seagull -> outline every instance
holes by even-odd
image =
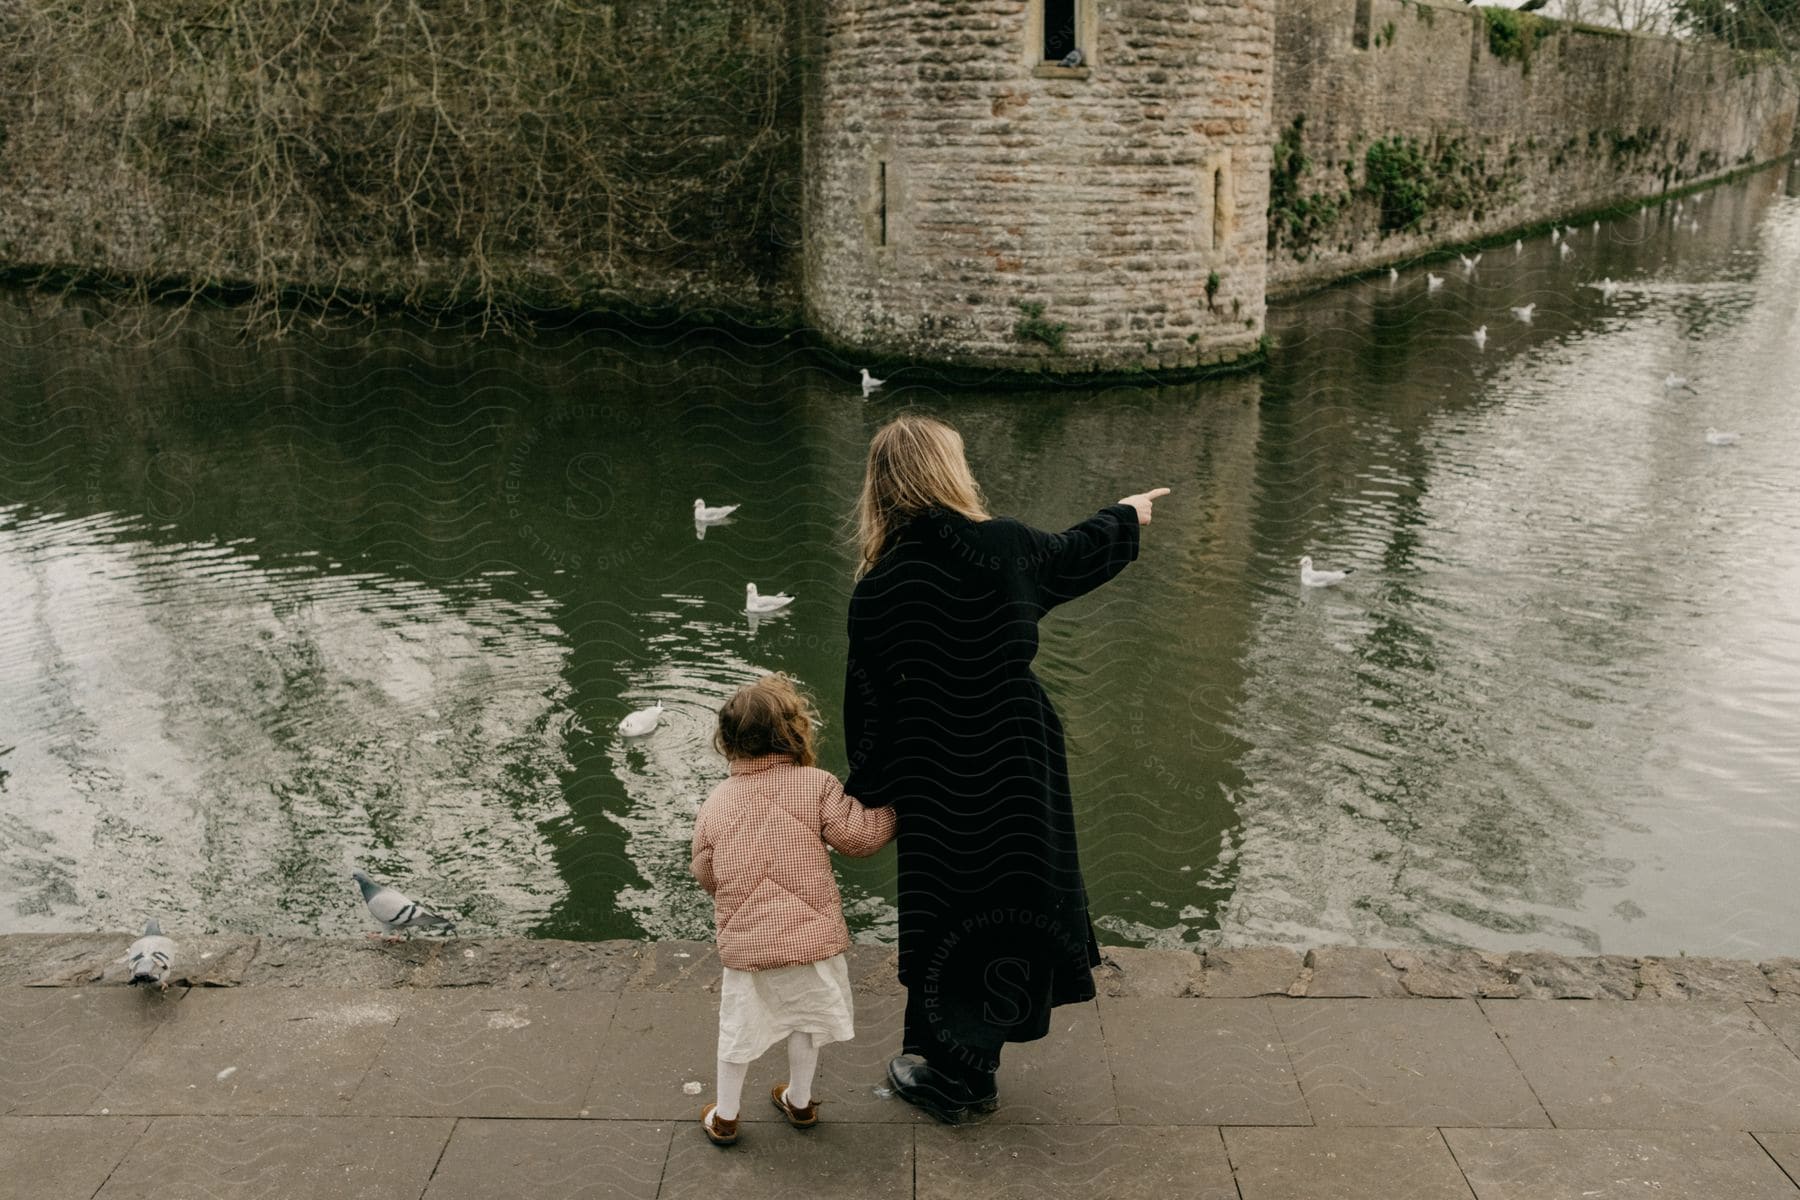
[[[1387,272],[1387,276],[1390,282],[1398,279],[1398,270],[1390,265]]]
[[[1553,242],[1560,242],[1561,237],[1560,228],[1553,226],[1551,230],[1551,237]]]
[[[1525,323],[1531,323],[1535,306],[1535,302],[1522,306],[1511,307],[1511,313],[1516,319]]]
[[[1084,56],[1081,49],[1077,48],[1072,50],[1060,60],[1059,65],[1065,68],[1074,68],[1082,65]]]
[[[1560,254],[1563,258],[1570,256],[1573,252],[1567,242],[1563,242],[1558,245]]]
[[[1598,283],[1589,283],[1584,286],[1593,288],[1601,292],[1604,301],[1610,301],[1616,293],[1620,285],[1607,277]]]
[[[1444,278],[1428,272],[1427,277],[1428,291],[1435,291],[1443,285]]]
[[[1465,273],[1472,272],[1480,259],[1481,255],[1477,253],[1473,258],[1459,253],[1458,256],[1461,266]]]
[[[1351,571],[1347,569],[1340,571],[1318,571],[1313,568],[1312,561],[1308,555],[1299,559],[1301,584],[1305,587],[1327,587],[1343,581]]]
[[[1600,221],[1596,219],[1592,225],[1592,232],[1597,234],[1600,230]]]
[[[871,393],[885,384],[885,380],[872,377],[866,367],[860,370],[862,393],[865,398]]]
[[[754,583],[747,583],[746,588],[746,613],[765,614],[779,610],[792,603],[794,597],[782,592],[771,596],[760,596]]]
[[[619,730],[624,737],[641,737],[653,732],[658,726],[663,710],[663,705],[659,700],[654,706],[634,711],[620,721]]]
[[[717,506],[707,506],[702,499],[696,498],[693,511],[695,522],[701,524],[721,521],[728,517],[741,506],[736,504]]]
[[[1514,250],[1516,256],[1522,253],[1522,240],[1516,238],[1514,245]]]
[[[1487,337],[1487,327],[1484,325],[1479,327],[1473,332],[1472,336],[1478,349],[1484,348]]]
[[[172,960],[176,950],[176,943],[163,934],[158,919],[152,918],[146,924],[143,935],[130,945],[121,961],[127,963],[130,969],[128,983],[132,985],[155,984],[162,990],[167,991]]]
[[[352,876],[358,884],[367,907],[386,932],[386,936],[372,933],[368,935],[392,942],[403,940],[395,935],[395,931],[404,930],[410,936],[411,931],[440,928],[448,932],[454,931],[454,924],[442,915],[424,904],[416,902],[397,890],[374,881],[362,870],[354,870]]]
[[[1739,440],[1740,434],[1736,432],[1723,432],[1710,427],[1706,431],[1705,437],[1707,444],[1715,446],[1726,446],[1735,445]]]
[[[1691,393],[1698,394],[1696,389],[1692,387],[1686,377],[1671,372],[1665,376],[1664,384],[1665,390],[1685,390]]]
[[[1690,221],[1689,230],[1691,232],[1698,232],[1701,223],[1696,219]]]

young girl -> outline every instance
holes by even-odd
[[[774,1104],[795,1128],[811,1128],[819,1119],[811,1090],[821,1045],[854,1037],[852,1003],[845,952],[851,944],[826,846],[860,858],[874,853],[894,836],[893,810],[866,808],[845,794],[839,779],[816,767],[812,707],[786,676],[770,674],[736,692],[721,709],[714,745],[728,759],[730,776],[709,795],[699,811],[693,842],[692,872],[714,900],[719,955],[724,966],[721,990],[717,1102],[702,1109],[701,1122],[708,1139],[721,1147],[736,1142],[742,1088],[751,1062],[780,1040],[787,1041],[790,1079],[771,1090]]]

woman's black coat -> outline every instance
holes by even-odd
[[[1079,863],[1062,725],[1030,665],[1038,649],[1038,621],[1049,609],[1115,577],[1138,554],[1139,528],[1134,508],[1115,504],[1062,534],[1047,533],[1006,517],[977,522],[940,509],[921,514],[896,531],[875,566],[857,583],[850,604],[845,728],[852,770],[845,789],[865,804],[898,809],[899,980],[909,989],[907,1052],[927,1053],[920,1036],[939,999],[946,1004],[945,1040],[990,1047],[1044,1036],[1051,1007],[1093,998],[1092,966],[1099,964]]]

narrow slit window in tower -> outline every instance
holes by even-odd
[[[888,203],[887,162],[878,161],[878,246],[888,246]]]
[[[1353,29],[1353,46],[1358,49],[1368,49],[1370,44],[1370,29],[1372,21],[1372,0],[1356,0]]]
[[[1226,231],[1226,205],[1224,168],[1215,168],[1212,175],[1213,194],[1212,199],[1212,249],[1217,250],[1223,247]]]
[[[1058,63],[1078,48],[1076,27],[1077,7],[1078,0],[1043,0],[1043,62]]]

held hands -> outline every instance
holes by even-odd
[[[1152,519],[1152,507],[1155,500],[1169,493],[1170,489],[1165,486],[1122,498],[1119,503],[1132,506],[1137,512],[1139,526],[1148,525]]]

